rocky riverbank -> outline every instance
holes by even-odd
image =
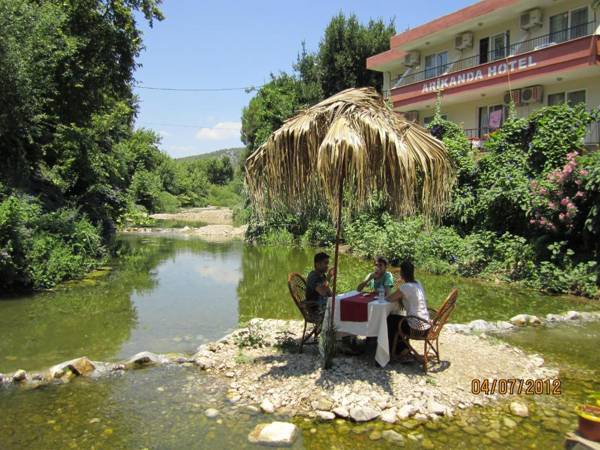
[[[360,356],[336,356],[332,370],[321,370],[316,345],[307,345],[303,354],[297,354],[298,339],[302,330],[302,322],[293,321],[253,319],[249,324],[216,342],[200,346],[194,355],[174,354],[158,355],[143,351],[125,361],[110,363],[93,361],[83,357],[61,363],[45,371],[29,373],[23,370],[0,376],[0,385],[35,389],[51,383],[66,383],[77,377],[97,377],[121,374],[128,370],[159,365],[182,365],[202,372],[203,376],[190,375],[182,389],[192,398],[201,392],[207,375],[225,387],[229,404],[248,413],[262,412],[280,417],[302,416],[324,421],[342,418],[362,422],[378,419],[389,424],[400,421],[405,425],[434,421],[443,416],[452,416],[457,410],[484,404],[502,397],[498,394],[487,395],[471,393],[471,380],[516,378],[521,379],[554,379],[558,374],[554,368],[546,366],[542,357],[525,353],[494,338],[489,332],[510,329],[519,326],[550,326],[562,322],[578,323],[600,319],[600,312],[584,313],[571,311],[558,315],[549,315],[544,319],[523,315],[513,317],[510,322],[494,323],[474,321],[469,324],[449,324],[440,337],[441,363],[425,375],[418,364],[391,363],[385,368],[377,367],[369,350]],[[518,401],[510,405],[514,416],[528,415],[526,408]]]
[[[243,225],[239,227],[235,227],[231,225],[214,225],[207,225],[200,227],[186,226],[179,228],[142,227],[128,227],[121,231],[124,233],[143,234],[154,235],[174,235],[183,237],[190,236],[199,237],[206,240],[212,240],[219,241],[233,239],[243,239],[248,225]]]

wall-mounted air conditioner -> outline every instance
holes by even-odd
[[[539,85],[535,85],[537,86],[532,86],[521,89],[521,104],[528,104],[541,103],[543,100],[543,86]]]
[[[543,17],[541,8],[535,8],[523,13],[520,17],[520,28],[524,30],[528,30],[533,28],[542,26],[543,22]]]
[[[521,90],[519,89],[514,89],[510,91],[506,91],[505,95],[504,96],[504,104],[509,106],[512,96],[512,100],[515,106],[520,106],[521,104]]]
[[[414,67],[419,65],[420,63],[420,52],[416,51],[410,51],[405,55],[404,60],[404,65],[407,67]]]
[[[455,37],[455,49],[460,50],[462,50],[473,47],[473,33],[471,32],[465,32],[460,34]]]

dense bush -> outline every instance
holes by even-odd
[[[33,289],[49,288],[66,279],[80,277],[100,263],[105,252],[99,231],[90,221],[75,210],[66,208],[50,212],[44,212],[38,202],[33,199],[12,194],[2,199],[0,205],[0,289],[9,291],[25,287]]]
[[[335,242],[336,232],[330,221],[322,220],[316,220],[309,223],[306,231],[302,237],[302,243],[305,245],[309,245],[321,247],[328,246]]]

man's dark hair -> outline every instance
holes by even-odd
[[[317,253],[314,257],[314,264],[317,264],[322,262],[330,258],[329,255],[323,252],[319,252],[321,253]]]
[[[375,259],[376,262],[379,263],[383,264],[387,267],[389,264],[388,259],[383,256],[377,256]]]
[[[412,282],[415,281],[414,274],[414,266],[412,262],[408,260],[406,260],[401,263],[400,268],[401,274],[403,279],[408,282]]]

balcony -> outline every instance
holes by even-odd
[[[425,81],[476,67],[480,65],[487,64],[491,62],[504,60],[516,56],[550,47],[562,43],[592,35],[596,29],[596,23],[594,21],[541,36],[512,44],[506,47],[495,49],[483,55],[479,54],[466,58],[458,60],[441,65],[431,67],[421,71],[412,73],[408,70],[404,74],[392,81],[392,90],[408,85]]]
[[[600,121],[590,123],[587,128],[587,132],[584,138],[584,145],[595,147],[600,146]],[[489,138],[489,134],[495,130],[485,127],[482,128],[466,129],[463,130],[467,139],[475,144],[483,142]]]

